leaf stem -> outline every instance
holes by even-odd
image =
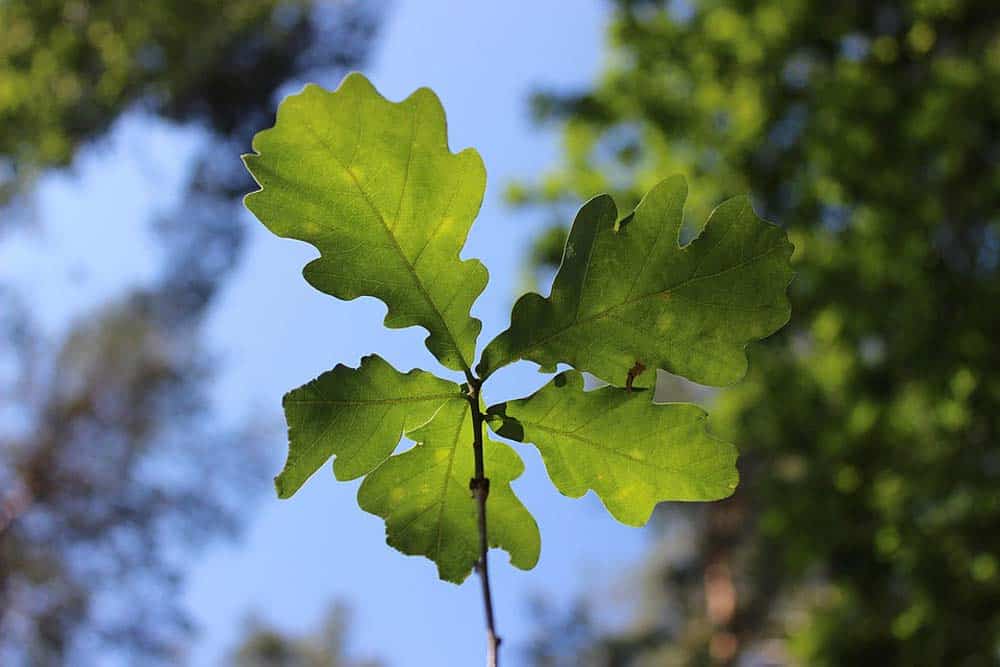
[[[476,567],[481,583],[487,635],[487,667],[497,667],[500,639],[496,632],[487,558],[489,545],[487,525],[487,511],[486,504],[490,489],[489,479],[485,476],[483,442],[483,430],[484,416],[480,408],[480,392],[482,381],[470,372],[466,372],[469,388],[467,396],[469,400],[473,423],[474,476],[470,481],[470,489],[476,501],[478,510],[479,556]]]

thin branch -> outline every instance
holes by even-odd
[[[496,632],[489,576],[487,555],[489,546],[487,524],[487,511],[486,504],[490,489],[489,479],[485,476],[483,446],[483,430],[484,416],[480,409],[479,395],[482,381],[467,372],[469,389],[468,394],[473,423],[474,439],[473,444],[475,475],[470,481],[470,489],[477,503],[478,512],[479,560],[476,567],[481,583],[487,635],[487,667],[497,667],[500,639]]]

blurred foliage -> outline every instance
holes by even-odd
[[[854,1],[835,3],[806,0],[657,2],[617,0],[606,70],[590,91],[537,95],[533,105],[541,121],[560,124],[565,142],[563,166],[536,184],[511,187],[514,202],[560,207],[607,189],[630,203],[660,178],[679,171],[692,181],[687,217],[698,220],[726,196],[750,190],[759,213],[786,226],[796,246],[792,326],[752,350],[749,378],[716,398],[713,427],[740,444],[742,483],[733,499],[702,509],[663,507],[657,517],[667,540],[679,523],[690,526],[694,549],[670,558],[651,557],[644,582],[642,612],[628,631],[579,643],[544,664],[659,665],[665,664],[990,665],[1000,661],[1000,345],[1000,129],[1000,13],[992,0]],[[534,257],[550,263],[562,238],[554,231],[544,233]]]
[[[316,67],[349,66],[356,63],[354,47],[372,34],[371,13],[350,2],[316,3],[306,0],[235,0],[222,3],[200,0],[129,3],[113,0],[7,0],[0,4],[0,132],[0,193],[13,194],[43,168],[69,164],[80,144],[104,132],[122,112],[135,104],[167,119],[203,122],[215,132],[226,136],[249,124],[255,127],[272,112],[274,91],[292,76]]]
[[[356,660],[349,657],[348,637],[350,624],[349,612],[342,604],[336,604],[329,609],[319,627],[313,632],[303,635],[289,635],[256,618],[249,619],[239,644],[232,652],[227,662],[232,667],[379,667],[382,663],[372,660]]]
[[[172,605],[183,563],[175,550],[197,545],[219,533],[231,533],[239,523],[239,502],[255,471],[253,424],[233,433],[206,424],[205,360],[180,329],[160,326],[152,294],[136,294],[124,303],[112,304],[73,330],[51,360],[35,355],[36,369],[18,378],[22,429],[4,434],[0,462],[3,497],[0,512],[0,658],[6,664],[51,665],[73,657],[73,644],[86,632],[88,639],[155,655],[171,651],[175,635],[188,629],[185,617]]]
[[[124,113],[143,113],[148,121],[192,124],[206,131],[202,159],[195,161],[178,208],[153,220],[164,261],[154,281],[141,288],[124,284],[115,299],[65,326],[65,335],[50,341],[35,323],[31,294],[0,283],[0,445],[0,665],[93,664],[96,655],[116,655],[130,664],[177,663],[191,625],[176,597],[185,570],[197,548],[211,538],[234,532],[244,518],[247,495],[265,476],[255,454],[260,424],[221,425],[206,395],[214,367],[200,342],[200,325],[223,281],[239,259],[243,237],[240,197],[253,186],[237,158],[219,165],[218,153],[235,156],[247,149],[253,129],[272,123],[275,97],[289,84],[318,72],[338,75],[364,58],[377,26],[380,3],[247,0],[223,3],[172,0],[122,1],[3,0],[0,4],[0,199],[0,235],[8,222],[21,218],[38,175],[72,164],[76,151],[106,135]]]

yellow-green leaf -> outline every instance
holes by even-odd
[[[428,424],[406,434],[418,443],[414,448],[392,457],[366,477],[358,493],[358,501],[362,509],[385,518],[387,543],[406,554],[426,556],[437,564],[440,578],[459,584],[468,576],[478,558],[477,506],[468,485],[474,473],[472,417],[468,404],[446,403]],[[508,550],[512,564],[521,569],[531,569],[537,562],[540,549],[538,525],[510,488],[510,482],[524,471],[523,461],[508,445],[488,440],[484,441],[484,465],[490,480],[488,507],[488,537],[490,546]]]
[[[706,501],[729,497],[737,485],[736,448],[711,436],[706,429],[707,414],[696,405],[679,403],[654,404],[651,390],[628,390],[610,386],[584,392],[582,375],[574,370],[559,375],[532,396],[489,408],[489,426],[500,435],[517,441],[534,443],[540,451],[550,477],[562,494],[579,498],[592,488],[612,515],[624,524],[639,526],[647,522],[655,505],[663,500]]]
[[[470,316],[470,307],[487,283],[487,270],[478,260],[459,260],[459,254],[480,207],[485,187],[485,170],[478,152],[470,148],[454,155],[448,148],[445,115],[437,96],[423,87],[398,104],[387,100],[360,74],[350,74],[334,93],[311,84],[279,105],[275,127],[257,133],[252,144],[256,153],[244,156],[245,163],[262,189],[246,196],[246,206],[276,235],[306,241],[319,249],[320,257],[306,265],[304,275],[311,286],[344,300],[371,295],[387,303],[386,326],[396,328],[418,325],[428,329],[427,347],[448,369],[470,370],[481,321]]]
[[[350,480],[366,474],[384,462],[397,446],[406,430],[416,428],[430,420],[442,405],[450,401],[468,408],[460,385],[415,369],[403,374],[379,357],[372,355],[363,358],[358,369],[339,365],[305,385],[286,394],[283,401],[289,436],[288,458],[283,471],[274,479],[279,497],[286,498],[295,493],[310,476],[332,457],[336,457],[333,467],[337,479]]]

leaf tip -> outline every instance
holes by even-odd
[[[540,539],[539,542],[539,548],[521,557],[517,557],[513,554],[509,554],[509,563],[513,566],[523,571],[529,571],[535,568],[540,559]]]
[[[335,90],[335,92],[347,91],[355,88],[364,90],[367,92],[375,92],[377,95],[377,90],[368,77],[360,71],[355,70],[346,74]],[[306,89],[313,87],[322,90],[321,87],[315,84],[307,84]]]
[[[283,474],[279,474],[273,478],[273,483],[278,499],[288,499],[293,495],[295,491],[294,489],[290,489],[283,479]]]

